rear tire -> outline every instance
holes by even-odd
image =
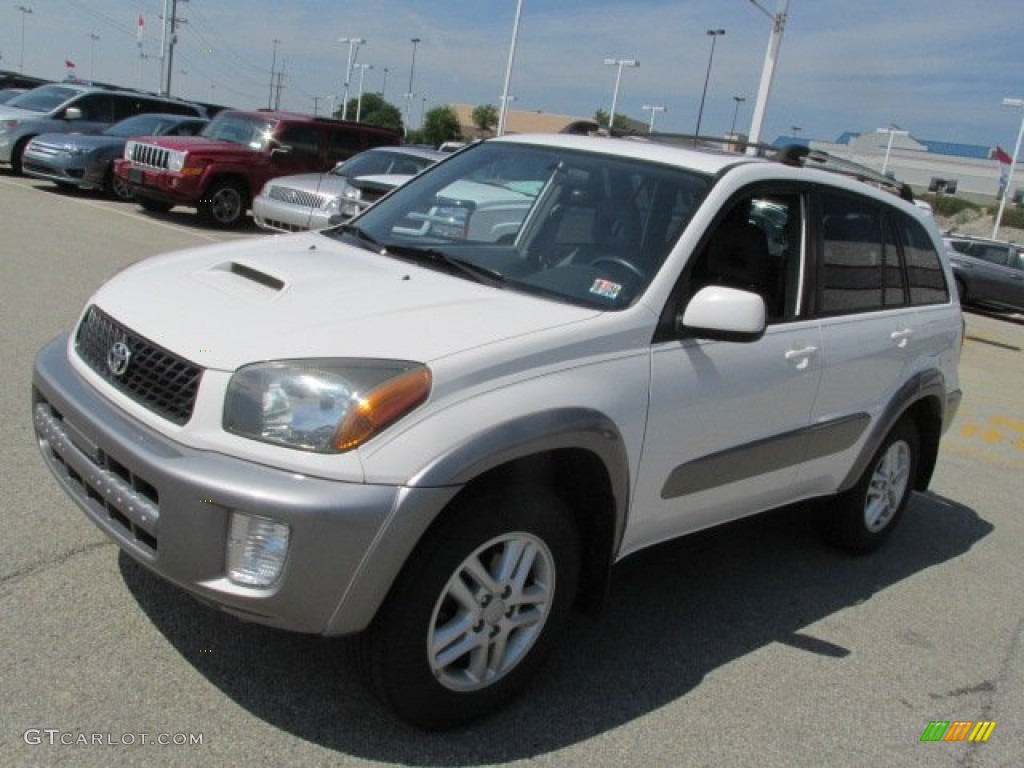
[[[358,640],[363,674],[385,704],[409,724],[431,730],[451,728],[494,711],[522,689],[543,663],[574,602],[580,568],[578,536],[571,513],[554,494],[543,488],[496,487],[457,501],[444,520],[422,541],[408,561],[374,623]]]
[[[867,554],[879,548],[891,534],[901,518],[912,494],[919,458],[919,437],[916,425],[908,418],[902,418],[890,431],[855,486],[838,497],[826,532],[828,540],[836,546],[854,554]]]

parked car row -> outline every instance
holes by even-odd
[[[955,234],[944,236],[947,255],[952,265],[956,287],[962,304],[968,305],[989,306],[1001,309],[1010,309],[1024,312],[1024,247],[1014,243]]]

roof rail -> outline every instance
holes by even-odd
[[[889,191],[910,202],[914,201],[913,193],[909,185],[866,166],[830,154],[822,150],[812,149],[802,144],[778,145],[748,142],[740,137],[726,137],[660,132],[647,133],[634,130],[613,128],[608,134],[613,137],[647,140],[700,149],[761,157],[793,167],[811,167],[847,176]]]
[[[914,201],[913,193],[909,185],[894,178],[852,161],[837,157],[821,150],[811,149],[802,145],[786,145],[778,149],[775,159],[785,164],[800,167],[813,167],[851,177],[894,193],[910,202]]]

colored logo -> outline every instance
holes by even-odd
[[[931,721],[925,729],[920,740],[924,742],[947,741],[954,742],[968,741],[977,742],[984,742],[989,739],[997,723],[996,721]]]

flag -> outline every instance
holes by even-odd
[[[145,32],[145,24],[143,15],[140,13],[138,17],[137,26],[137,46],[141,49]]]
[[[1012,159],[1008,153],[999,146],[997,145],[995,149],[995,156],[999,163],[1003,164],[1008,165],[1012,163]]]
[[[75,64],[71,61],[66,59],[64,63],[66,68],[69,69],[73,69],[75,68]]]

